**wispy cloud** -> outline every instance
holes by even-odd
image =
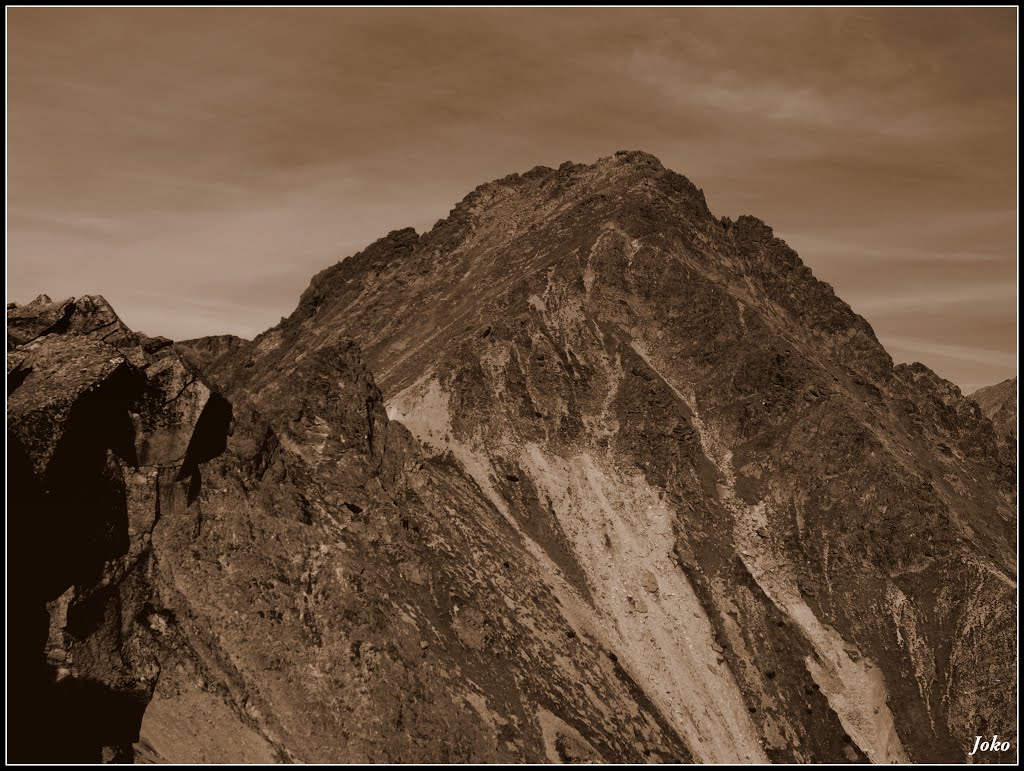
[[[895,360],[904,362],[923,361],[930,357],[935,357],[943,360],[944,364],[949,361],[979,364],[1011,374],[1016,373],[1016,355],[1012,352],[987,349],[976,346],[969,346],[940,343],[930,339],[887,335],[883,341]]]
[[[927,309],[948,313],[961,311],[963,306],[973,306],[979,304],[1004,304],[1011,309],[1016,301],[1017,289],[1015,283],[982,281],[973,284],[959,285],[944,285],[929,287],[920,285],[909,287],[900,292],[878,291],[858,297],[850,297],[848,301],[858,313],[873,316],[908,314],[918,314]]]

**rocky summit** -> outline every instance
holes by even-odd
[[[251,341],[225,336],[178,342],[135,334],[99,297],[8,307],[9,727],[11,760],[186,762],[1008,762],[1016,757],[1016,412],[979,391],[974,402],[922,364],[894,364],[868,325],[759,220],[715,218],[697,186],[643,152],[622,152],[592,164],[539,168],[480,186],[428,232],[396,231],[315,276],[291,316]],[[971,756],[977,738],[996,735],[1009,747]]]

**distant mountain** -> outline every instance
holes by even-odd
[[[1016,444],[1017,414],[1017,378],[1015,377],[992,386],[981,388],[971,394],[970,398],[980,406],[982,411],[992,422],[999,436],[1012,446]]]
[[[66,490],[108,489],[75,523],[91,535],[78,573],[55,572],[24,606],[37,632],[18,649],[62,692],[103,685],[70,702],[87,713],[122,697],[137,707],[115,732],[88,722],[78,745],[98,755],[174,761],[450,761],[965,762],[979,735],[998,734],[1012,749],[983,759],[1010,761],[1016,748],[1016,474],[990,420],[954,386],[919,364],[895,366],[868,325],[757,218],[715,219],[698,188],[645,153],[627,152],[586,165],[539,168],[478,187],[427,234],[399,230],[315,276],[292,316],[253,340],[207,338],[167,345],[119,333],[106,342],[47,299],[9,311],[10,418],[22,465],[11,467],[13,514],[42,510],[58,526],[20,536],[26,565],[47,565],[48,538],[67,526]],[[107,420],[78,424],[86,396],[112,377],[100,363],[120,358],[133,387],[104,402]],[[46,478],[47,447],[94,462]],[[134,553],[144,569],[117,568]],[[37,566],[22,587],[53,570]]]

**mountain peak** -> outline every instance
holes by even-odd
[[[816,278],[795,252],[759,218],[746,214],[734,221],[712,216],[702,191],[683,175],[664,168],[656,157],[643,151],[621,151],[590,164],[563,163],[557,168],[539,167],[478,186],[453,208],[449,216],[421,235],[410,229],[393,232],[315,276],[290,321],[302,321],[326,306],[344,307],[359,295],[358,306],[376,296],[396,314],[405,314],[401,303],[417,295],[449,298],[442,307],[429,307],[429,316],[443,326],[457,313],[473,314],[513,286],[533,283],[534,277],[560,268],[575,273],[579,288],[608,284],[608,289],[593,297],[615,298],[618,308],[634,308],[637,294],[657,293],[670,284],[682,295],[708,287],[762,313],[787,315],[772,322],[790,326],[790,334],[826,346],[837,359],[874,377],[890,377],[893,364],[868,323]]]

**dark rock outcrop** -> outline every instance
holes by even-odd
[[[200,481],[199,465],[223,447],[231,407],[168,348],[161,360],[151,360],[138,337],[124,326],[104,299],[95,296],[51,304],[45,296],[13,312],[16,334],[9,328],[8,405],[9,639],[10,759],[15,761],[76,762],[130,759],[145,709],[160,672],[160,652],[144,622],[147,615],[162,612],[152,579],[155,563],[151,536],[158,518],[181,507]]]

